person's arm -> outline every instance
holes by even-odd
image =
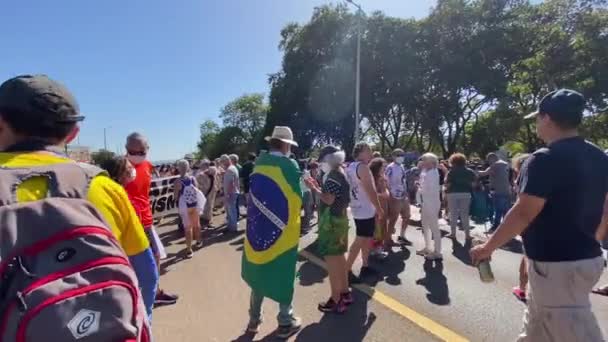
[[[237,176],[232,170],[228,169],[225,176],[229,176],[231,178],[231,182],[229,184],[229,193],[234,193],[236,189],[236,182],[238,182],[238,178]]]
[[[174,187],[173,185],[174,191],[174,199],[178,201],[179,193],[181,191],[181,187],[182,185],[180,179],[176,179],[174,182]]]
[[[544,207],[546,199],[526,194],[520,194],[514,206],[506,215],[502,224],[490,238],[487,243],[487,248],[491,250],[495,250],[501,247],[515,237],[523,232],[538,215]]]
[[[530,163],[525,173],[521,183],[521,191],[513,208],[508,212],[503,221],[496,231],[487,242],[470,250],[471,258],[474,264],[490,257],[494,250],[504,245],[517,235],[522,233],[538,215],[542,211],[547,199],[557,184],[559,175],[551,171],[555,169],[552,161],[549,155],[545,154],[531,155]]]
[[[149,247],[149,243],[144,231],[143,227],[124,189],[108,177],[104,176],[98,176],[92,180],[87,198],[102,215],[128,256],[136,255],[141,253]]]
[[[364,190],[375,208],[378,215],[382,217],[384,213],[377,194],[373,180],[372,174],[370,169],[368,165],[361,163],[358,167],[358,175],[361,181]]]
[[[452,183],[453,174],[451,170],[447,172],[445,179],[444,186],[446,190],[449,188],[451,183]]]
[[[596,232],[596,239],[600,242],[604,241],[608,236],[607,237],[608,231],[608,193],[607,195],[604,203],[602,219]]]
[[[478,177],[482,177],[490,175],[492,167],[491,166],[486,169],[487,170],[482,171],[478,171],[477,173]]]
[[[305,178],[304,181],[311,190],[319,195],[319,199],[324,203],[328,205],[332,205],[335,201],[337,194],[339,190],[340,185],[332,180],[326,181],[323,185],[323,189],[320,188],[314,179],[310,178]],[[331,185],[329,184],[331,181]]]

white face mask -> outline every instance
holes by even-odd
[[[146,160],[146,156],[132,155],[129,154],[127,157],[130,162],[135,165],[136,165],[140,164]]]
[[[331,167],[329,163],[325,162],[322,162],[320,165],[320,167],[323,173],[327,174],[328,173],[331,171]]]
[[[401,157],[396,157],[395,160],[396,163],[399,164],[403,164],[404,160],[404,157],[399,156]]]

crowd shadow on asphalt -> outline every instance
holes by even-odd
[[[432,261],[426,260],[423,266],[425,277],[417,280],[415,284],[424,286],[428,292],[426,296],[430,303],[443,306],[450,304],[449,290],[447,282],[447,279],[443,273],[443,261]]]
[[[358,291],[353,291],[353,295],[355,302],[350,306],[345,314],[340,315],[329,313],[324,314],[319,322],[311,324],[303,328],[301,332],[295,337],[295,342],[322,342],[326,341],[337,342],[358,342],[363,341],[376,319],[376,315],[372,312],[368,313],[368,303],[370,299],[366,294]]]
[[[466,265],[471,266],[472,266],[472,263],[469,252],[471,247],[471,240],[467,240],[464,245],[456,239],[452,239],[452,254],[459,260]]]
[[[369,285],[374,286],[380,281],[383,281],[389,285],[398,286],[402,284],[399,275],[405,271],[406,264],[405,261],[409,259],[412,253],[404,246],[400,246],[398,251],[391,251],[385,259],[379,260],[371,259],[373,267],[378,270],[378,276],[377,281],[370,283],[366,281]]]

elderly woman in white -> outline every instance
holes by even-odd
[[[425,242],[425,248],[417,252],[418,255],[422,255],[428,260],[440,260],[443,258],[441,252],[441,236],[438,219],[438,214],[441,206],[440,193],[439,174],[437,168],[438,164],[438,160],[437,156],[431,153],[426,153],[421,157],[422,171],[420,177],[419,195],[421,200],[421,213],[422,225]],[[434,241],[434,249],[431,251],[431,234]]]

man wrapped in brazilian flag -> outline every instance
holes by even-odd
[[[247,227],[242,262],[242,277],[251,288],[250,311],[250,319],[247,329],[249,333],[257,334],[261,321],[263,299],[267,297],[279,303],[279,308],[277,337],[285,339],[301,330],[301,321],[293,315],[292,305],[300,229],[300,216],[302,204],[302,191],[300,185],[301,174],[297,162],[289,158],[292,146],[297,146],[290,128],[278,126],[274,128],[272,136],[267,138],[270,152],[259,156],[250,179],[250,189],[248,203]]]

